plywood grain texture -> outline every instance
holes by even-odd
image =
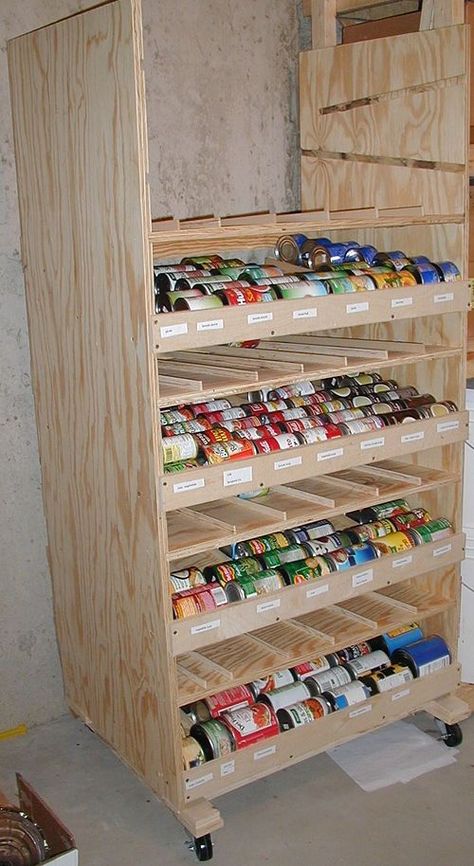
[[[118,0],[10,42],[9,53],[32,367],[56,621],[68,700],[71,706],[143,776],[155,791],[176,800],[172,790],[179,757],[167,732],[177,730],[174,683],[168,663],[166,631],[161,624],[169,616],[167,591],[159,576],[166,547],[157,514],[152,403],[156,391],[148,348],[150,263],[146,238],[150,227],[145,180],[146,164],[140,10],[137,0]],[[165,729],[162,738],[156,734],[159,723]]]

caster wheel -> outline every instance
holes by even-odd
[[[463,738],[462,730],[459,724],[456,724],[449,725],[436,718],[436,722],[441,732],[443,742],[448,747],[456,747],[462,744]]]
[[[212,859],[213,855],[213,848],[211,836],[209,833],[204,836],[200,837],[194,837],[194,847],[197,859],[200,861],[208,861]]]

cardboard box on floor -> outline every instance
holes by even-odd
[[[55,814],[25,779],[17,773],[17,783],[19,807],[28,815],[41,830],[48,844],[49,850],[49,857],[42,863],[57,866],[78,866],[78,851],[76,847],[74,838]],[[8,800],[0,791],[0,804],[8,805]]]

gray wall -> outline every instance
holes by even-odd
[[[153,214],[159,216],[172,214],[183,217],[213,212],[223,214],[268,209],[290,210],[298,206],[296,71],[298,40],[297,2],[291,0],[144,0],[145,49],[148,78],[148,110]],[[91,5],[80,0],[0,0],[1,63],[0,89],[0,593],[0,730],[24,722],[32,724],[53,718],[65,710],[52,613],[51,586],[45,554],[46,541],[30,375],[18,217],[5,44],[6,40]]]

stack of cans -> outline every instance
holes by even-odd
[[[183,708],[183,763],[185,769],[222,757],[288,730],[312,723],[330,714],[363,702],[375,696],[407,685],[415,678],[428,676],[451,665],[451,652],[441,635],[424,636],[419,623],[412,622],[373,639],[346,647],[334,653],[316,658],[249,683],[233,687]]]

